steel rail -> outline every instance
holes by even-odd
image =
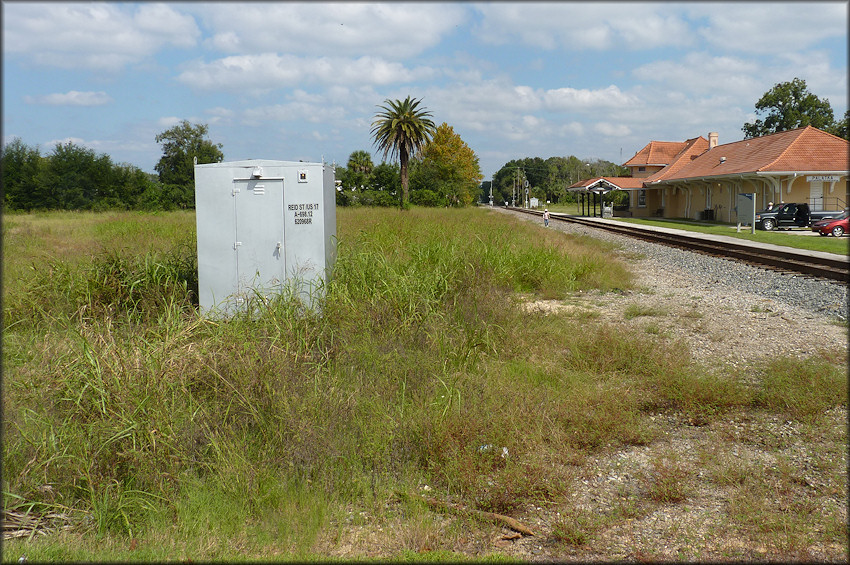
[[[850,279],[850,259],[805,254],[791,250],[766,248],[688,235],[686,231],[678,231],[674,234],[645,228],[637,225],[614,222],[599,222],[584,217],[550,213],[550,221],[558,221],[583,225],[655,243],[688,250],[718,257],[735,260],[756,266],[786,273],[804,274],[811,277],[835,280],[847,283]],[[542,212],[520,208],[507,207],[508,210],[542,217]]]

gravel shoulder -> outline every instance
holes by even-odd
[[[809,356],[822,349],[843,351],[846,357],[848,339],[847,322],[848,306],[847,285],[755,268],[738,262],[702,255],[563,222],[550,222],[551,229],[607,240],[618,246],[618,253],[635,275],[638,289],[624,295],[613,293],[593,293],[578,296],[572,304],[536,303],[536,307],[543,309],[571,308],[578,304],[595,312],[608,322],[623,321],[625,308],[633,304],[665,315],[647,317],[663,331],[688,343],[696,361],[709,364],[725,364],[777,355]]]

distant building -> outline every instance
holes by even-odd
[[[732,223],[737,221],[734,210],[737,193],[755,193],[757,208],[764,208],[768,202],[807,202],[814,210],[847,208],[848,204],[848,170],[850,166],[850,142],[808,125],[806,127],[720,145],[717,133],[709,133],[708,140],[701,136],[682,142],[650,142],[622,165],[631,169],[631,177],[600,177],[580,181],[569,188],[583,196],[615,189],[630,191],[628,215],[639,217],[659,216],[675,218],[712,219]]]

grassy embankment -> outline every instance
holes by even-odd
[[[618,217],[614,220],[630,223],[690,231],[715,235],[720,235],[760,243],[764,243],[801,249],[845,255],[850,255],[850,236],[845,236],[840,238],[815,236],[814,234],[803,236],[799,235],[800,230],[795,229],[793,233],[786,230],[777,230],[769,232],[756,229],[754,234],[750,227],[742,227],[739,233],[735,224],[692,220],[680,218],[663,219],[655,218],[636,218]],[[553,205],[548,208],[552,212],[580,215],[582,210],[575,203],[566,205]]]
[[[153,215],[59,213],[4,217],[3,482],[5,510],[52,517],[48,524],[73,528],[53,535],[4,543],[4,562],[26,554],[30,560],[314,559],[333,554],[344,529],[393,523],[395,546],[388,553],[402,559],[425,558],[424,546],[445,557],[464,527],[445,530],[415,495],[425,486],[470,508],[508,514],[525,505],[567,500],[570,468],[605,447],[644,444],[654,439],[645,415],[666,410],[708,422],[730,410],[752,408],[815,424],[825,409],[847,404],[843,368],[823,359],[767,366],[770,386],[751,386],[700,371],[682,345],[645,332],[612,335],[603,324],[568,316],[528,316],[520,306],[522,296],[561,299],[578,290],[630,288],[629,271],[600,244],[476,210],[338,210],[339,259],[319,318],[284,296],[228,323],[199,319],[194,308],[194,217],[190,212]],[[565,521],[555,542],[591,535]]]

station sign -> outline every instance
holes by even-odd
[[[819,181],[826,182],[838,182],[840,179],[840,177],[836,175],[812,175],[806,177],[807,182]]]

